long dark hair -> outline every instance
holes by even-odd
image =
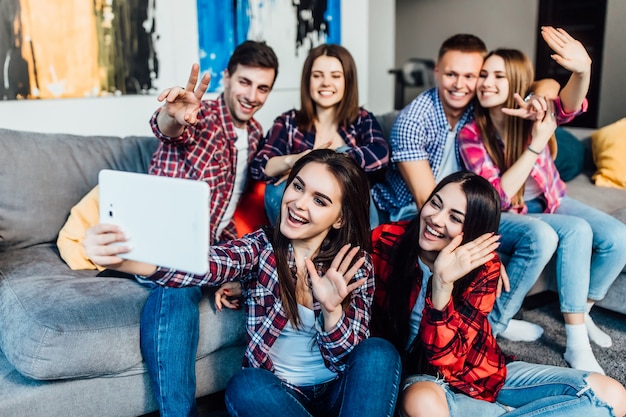
[[[407,351],[410,334],[410,296],[414,287],[422,282],[422,271],[417,261],[422,249],[417,245],[420,228],[420,219],[418,214],[408,225],[403,235],[395,245],[391,258],[391,270],[382,272],[389,273],[386,288],[386,295],[383,306],[383,311],[374,311],[373,316],[374,326],[385,332],[384,336],[392,342],[399,352],[403,352],[407,372],[433,374],[434,370],[427,361],[422,349],[420,337],[416,337]],[[427,203],[442,189],[450,183],[458,183],[467,197],[467,205],[463,227],[463,244],[473,240],[485,233],[498,231],[500,216],[500,199],[498,193],[487,180],[476,174],[464,170],[447,176],[439,182],[429,197]],[[479,267],[455,283],[452,295],[453,302],[457,303],[477,274],[484,267]]]
[[[286,188],[290,187],[296,176],[305,165],[313,162],[323,164],[326,168],[338,181],[341,191],[341,227],[337,229],[331,228],[321,246],[317,256],[313,261],[320,273],[324,273],[338,252],[344,245],[349,243],[353,246],[360,246],[362,251],[371,252],[371,246],[369,216],[369,187],[366,175],[362,168],[350,157],[345,154],[327,149],[319,149],[310,152],[295,163],[289,175]],[[280,224],[281,214],[279,220],[273,231],[272,237],[278,274],[281,297],[287,316],[294,326],[299,325],[300,321],[297,309],[295,277],[288,264],[288,251],[291,241],[280,232]]]
[[[340,126],[347,126],[359,115],[358,85],[356,64],[352,56],[348,50],[342,46],[335,44],[322,44],[312,49],[304,62],[301,78],[300,94],[301,98],[301,105],[300,109],[297,113],[297,121],[298,127],[307,130],[311,129],[316,118],[316,108],[310,93],[311,75],[314,62],[319,56],[327,56],[335,58],[339,60],[343,68],[345,84],[343,99],[338,103],[336,111],[336,119]]]

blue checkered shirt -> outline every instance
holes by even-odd
[[[444,145],[451,128],[447,119],[436,87],[422,93],[401,111],[393,125],[390,137],[391,157],[392,163],[385,182],[375,184],[372,192],[374,200],[379,208],[387,211],[392,215],[396,214],[400,209],[415,201],[397,167],[398,162],[421,160],[427,160],[436,178],[444,156]],[[473,105],[470,104],[455,127],[455,136],[464,125],[473,119]],[[457,141],[455,140],[455,155],[460,165]]]

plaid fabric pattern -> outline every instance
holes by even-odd
[[[259,151],[250,166],[250,171],[253,178],[258,180],[275,182],[278,178],[266,176],[264,172],[267,161],[273,157],[300,153],[313,148],[315,141],[315,129],[306,132],[298,127],[296,121],[296,110],[291,110],[276,118],[272,127],[264,139]],[[380,125],[373,114],[361,108],[356,119],[348,127],[340,126],[338,132],[345,142],[348,148],[346,152],[367,172],[372,172],[386,167],[389,162],[389,147],[382,133]]]
[[[501,185],[501,178],[502,172],[488,154],[481,135],[474,121],[464,127],[459,134],[458,138],[459,152],[467,169],[476,173],[487,179],[496,189],[500,195],[503,211],[510,211],[524,214],[528,212],[525,204],[513,205],[510,197],[506,195]],[[548,146],[547,145],[537,158],[530,175],[538,184],[546,200],[546,213],[554,213],[559,206],[561,198],[566,194],[567,188],[565,183],[561,179]],[[565,113],[558,97],[555,101],[557,125],[570,122],[573,118],[587,110],[587,100],[585,99],[580,110],[573,113]],[[500,145],[504,149],[504,142],[498,137]]]
[[[157,109],[151,118],[150,124],[155,136],[161,141],[152,158],[149,170],[149,174],[204,181],[208,183],[211,191],[211,199],[209,209],[211,232],[210,241],[215,242],[236,238],[237,234],[233,220],[224,230],[221,236],[216,236],[217,228],[226,211],[233,192],[237,158],[236,144],[237,136],[222,94],[215,100],[203,101],[198,115],[198,122],[193,126],[187,126],[179,137],[171,138],[164,135],[158,128],[156,119],[162,108]],[[263,134],[261,125],[253,119],[247,124],[248,136],[248,163],[252,160]],[[181,213],[172,213],[175,215],[182,214],[185,207],[181,207]]]
[[[373,188],[373,197],[378,207],[393,214],[414,201],[413,197],[396,165],[399,162],[422,160],[427,160],[436,178],[443,159],[445,139],[452,128],[448,122],[436,87],[422,93],[401,111],[393,125],[390,136],[391,158],[392,163],[385,183],[377,183]],[[473,118],[473,105],[470,104],[455,127],[456,132]],[[458,148],[455,142],[457,163],[459,161]]]
[[[425,308],[418,335],[421,339],[430,363],[436,367],[451,387],[472,397],[492,402],[503,385],[506,377],[505,356],[501,351],[494,338],[487,317],[495,302],[497,284],[500,274],[500,262],[497,257],[482,267],[476,278],[461,297],[462,303],[456,304],[451,300],[442,312],[433,308],[431,294],[427,294]],[[373,230],[373,261],[376,274],[376,286],[375,303],[382,309],[385,296],[384,289],[393,283],[390,273],[391,269],[389,264],[394,246],[405,231],[408,221],[382,225]],[[410,310],[414,306],[423,281],[417,278],[416,285],[410,295]]]
[[[238,280],[242,282],[244,299],[247,311],[247,336],[248,342],[244,359],[244,366],[262,368],[273,371],[273,365],[268,352],[288,321],[282,304],[275,258],[273,248],[265,232],[261,229],[242,238],[212,246],[209,255],[209,272],[205,275],[196,275],[160,268],[148,278],[162,285],[175,287],[190,286],[220,285],[225,282]],[[373,268],[370,255],[366,254],[364,264],[352,280],[358,280],[365,277],[367,281],[351,293],[349,305],[344,309],[344,314],[337,324],[329,331],[324,331],[320,304],[314,300],[314,310],[318,323],[317,343],[328,368],[335,372],[341,372],[345,367],[345,356],[362,340],[369,337],[369,326],[374,288]],[[295,267],[293,248],[289,249],[289,265]]]

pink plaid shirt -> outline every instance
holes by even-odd
[[[510,211],[523,214],[527,212],[526,204],[518,205],[513,205],[510,197],[504,191],[501,186],[501,170],[496,165],[487,152],[481,135],[474,121],[463,127],[458,136],[459,153],[467,169],[476,173],[487,179],[496,189],[500,195],[503,211]],[[531,177],[535,180],[542,191],[546,201],[546,213],[553,213],[559,207],[561,198],[566,194],[567,187],[561,179],[548,146],[538,156],[530,173]],[[569,123],[573,118],[587,110],[587,100],[585,99],[580,110],[573,113],[565,113],[558,97],[555,101],[557,124]],[[503,148],[504,144],[500,139],[500,143]]]
[[[211,191],[211,199],[209,209],[211,230],[210,243],[237,238],[237,234],[232,218],[220,237],[216,235],[217,229],[226,211],[233,193],[237,158],[236,144],[237,136],[222,94],[216,100],[202,101],[196,125],[187,127],[179,137],[173,138],[164,135],[158,128],[156,120],[161,108],[157,109],[149,122],[155,135],[161,141],[152,158],[148,174],[155,175],[200,180],[208,183]],[[247,124],[248,138],[248,165],[253,158],[263,134],[260,124],[252,118]],[[177,215],[184,215],[184,207],[181,202],[181,212]]]

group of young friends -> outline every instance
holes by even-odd
[[[203,276],[122,259],[129,249],[123,229],[102,223],[88,229],[83,243],[87,256],[97,265],[133,275],[151,290],[141,317],[141,348],[162,416],[195,416],[195,358],[199,334],[198,304],[205,286],[215,287],[216,305],[237,306],[240,293],[246,310],[247,343],[242,370],[229,381],[224,399],[232,416],[357,416],[486,416],[509,415],[626,416],[626,388],[603,372],[591,349],[590,340],[600,346],[610,346],[612,340],[588,316],[593,302],[602,299],[626,262],[626,225],[569,197],[553,163],[555,127],[586,110],[591,61],[583,45],[561,29],[543,27],[541,35],[554,52],[553,59],[572,74],[563,89],[550,79],[535,83],[531,62],[520,50],[498,49],[489,54],[480,38],[465,34],[454,35],[442,43],[435,70],[438,86],[421,94],[398,115],[388,143],[375,117],[359,105],[356,66],[350,53],[340,45],[324,44],[310,50],[301,75],[301,107],[278,116],[266,136],[253,117],[266,101],[279,71],[275,52],[263,42],[246,41],[236,48],[224,73],[224,91],[216,100],[202,100],[211,79],[194,64],[186,86],[168,88],[157,98],[164,103],[149,121],[160,142],[149,173],[207,181],[212,189],[210,267]],[[532,341],[541,335],[541,327],[512,318],[552,255],[556,254],[557,285],[568,338],[564,358],[572,368],[525,363],[503,355],[495,337]],[[271,224],[237,239],[232,216],[249,177],[266,182],[265,207]],[[505,268],[498,254],[509,257]]]

